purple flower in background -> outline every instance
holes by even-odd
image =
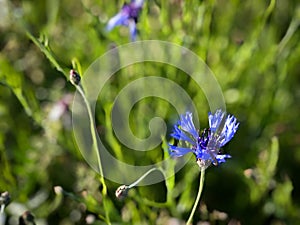
[[[144,0],[131,0],[131,2],[129,3],[125,3],[122,8],[121,11],[109,20],[106,29],[107,31],[111,31],[115,26],[119,26],[120,25],[129,27],[130,34],[131,38],[131,41],[135,41],[136,39],[137,32],[136,25],[137,24],[139,15],[143,5]]]
[[[187,112],[185,115],[181,115],[180,119],[175,125],[173,131],[171,135],[174,139],[179,140],[178,145],[173,145],[169,144],[170,153],[172,157],[180,157],[192,151],[195,155],[198,163],[200,167],[207,167],[212,163],[215,165],[225,162],[225,158],[230,158],[231,156],[227,154],[219,154],[219,149],[231,140],[236,132],[238,128],[239,124],[234,116],[229,115],[225,118],[225,114],[222,110],[218,110],[213,114],[209,113],[208,120],[209,118],[209,128],[204,130],[200,136],[196,129],[192,120],[192,113]]]
[[[69,105],[72,103],[73,99],[73,95],[69,94],[66,94],[64,97],[53,105],[48,115],[48,119],[51,121],[56,121],[60,119],[68,110],[69,109]]]

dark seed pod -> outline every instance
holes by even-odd
[[[9,192],[5,191],[6,192],[1,193],[0,198],[0,205],[5,205],[6,207],[9,203],[11,198]]]
[[[36,223],[35,223],[33,214],[29,211],[25,211],[19,218],[19,225],[36,225]]]
[[[118,188],[115,193],[115,194],[118,199],[122,199],[126,197],[127,197],[128,190],[129,190],[128,186],[124,185],[123,185],[119,187]]]
[[[78,85],[80,82],[81,78],[79,74],[74,70],[72,70],[74,69],[70,70],[70,82],[74,85]]]

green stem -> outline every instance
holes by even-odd
[[[92,138],[93,142],[93,149],[96,153],[97,157],[98,165],[100,176],[100,181],[102,185],[103,205],[105,210],[106,220],[107,224],[111,225],[111,224],[108,211],[107,208],[106,200],[107,192],[107,187],[105,182],[103,170],[101,161],[100,152],[98,148],[98,144],[96,130],[94,119],[89,103],[80,84],[79,85],[75,85],[76,88],[81,95],[86,105],[86,109],[87,108],[90,121],[90,125]]]
[[[201,172],[200,172],[201,174],[199,183],[199,187],[197,196],[193,207],[189,217],[186,224],[187,225],[193,224],[192,223],[193,216],[195,212],[200,199],[204,184],[205,171],[205,167],[203,167],[202,169],[201,167]]]
[[[135,186],[140,182],[147,176],[152,172],[156,170],[161,171],[163,174],[163,171],[159,168],[153,168],[149,170],[144,174],[137,180],[133,183],[129,185],[128,184],[128,188],[131,188]]]
[[[0,214],[4,214],[5,204],[1,204],[1,207]]]

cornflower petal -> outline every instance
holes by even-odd
[[[239,124],[234,116],[232,116],[228,115],[226,120],[225,123],[222,133],[221,133],[224,137],[221,143],[221,147],[223,146],[231,140],[236,132],[238,128]]]
[[[184,155],[190,152],[194,152],[194,149],[197,147],[198,133],[193,123],[192,118],[192,113],[187,112],[185,115],[181,115],[179,120],[174,126],[173,131],[171,134],[172,137],[180,141],[185,141],[192,145],[191,146],[190,148],[178,147],[171,145],[169,145],[171,153],[171,156],[179,157]]]
[[[195,140],[197,140],[199,135],[194,125],[192,118],[192,113],[188,112],[184,115],[181,115],[181,117],[180,126],[182,130],[186,131],[186,132],[191,134]]]
[[[129,23],[129,29],[131,40],[131,41],[135,41],[136,39],[137,34],[136,23],[135,24],[134,20],[130,19],[128,25]]]
[[[131,4],[135,5],[134,6],[134,7],[139,8],[141,8],[143,6],[144,0],[131,0]]]
[[[223,110],[220,110],[220,109],[216,111],[215,114],[211,114],[213,113],[209,112],[208,120],[209,118],[209,126],[212,133],[215,133],[221,124],[223,118],[225,114],[225,112],[221,111]]]
[[[174,139],[186,141],[193,145],[196,145],[196,140],[192,140],[192,138],[190,138],[188,134],[181,130],[178,125],[175,125],[173,130],[173,134],[172,132],[171,135]]]
[[[136,40],[137,32],[136,23],[137,25],[139,15],[143,5],[144,1],[142,0],[131,0],[131,2],[129,3],[125,3],[119,13],[117,14],[109,20],[107,25],[106,28],[107,31],[111,31],[115,26],[121,25],[129,27],[130,38],[132,42]]]
[[[220,129],[222,129],[222,130],[219,135],[218,133],[214,140],[217,145],[216,147],[222,147],[232,139],[238,128],[239,124],[234,116],[232,116],[228,115],[225,121],[223,128],[221,126],[220,128],[224,115],[225,117],[225,113],[221,110],[217,110],[215,114],[213,114],[209,113],[209,125],[212,133],[212,137],[216,136],[216,132]]]
[[[214,158],[212,156],[214,155],[209,154],[207,150],[206,152],[206,150],[201,148],[197,148],[194,153],[195,153],[197,159],[206,160],[214,161]]]
[[[173,157],[181,157],[186,154],[192,152],[193,152],[193,150],[189,148],[180,147],[172,145],[169,144],[170,155]]]
[[[227,161],[224,159],[228,158],[231,158],[231,156],[227,154],[223,154],[221,155],[216,155],[216,161],[217,159],[218,163],[223,163]]]
[[[121,11],[122,12],[120,12],[109,20],[107,25],[106,28],[107,31],[111,31],[114,27],[121,25],[126,25],[126,21],[128,20],[129,16],[125,13]]]

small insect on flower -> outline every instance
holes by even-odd
[[[200,135],[194,125],[192,118],[192,113],[188,112],[184,115],[181,115],[180,119],[174,126],[173,133],[170,134],[174,139],[179,140],[178,145],[169,144],[170,155],[173,157],[180,157],[192,151],[196,157],[197,162],[200,167],[204,167],[206,168],[212,163],[215,165],[225,162],[225,158],[231,158],[231,156],[227,154],[219,154],[219,149],[232,139],[238,128],[239,124],[234,116],[228,115],[226,118],[226,113],[221,110],[217,110],[214,114],[210,113],[208,117],[209,121],[209,128],[204,130]]]
[[[137,24],[139,15],[143,5],[144,0],[131,0],[131,2],[129,3],[125,3],[122,8],[121,11],[109,20],[106,29],[108,31],[110,31],[115,27],[120,25],[129,27],[130,37],[131,35],[131,41],[135,41],[136,39],[137,32],[136,25]]]

